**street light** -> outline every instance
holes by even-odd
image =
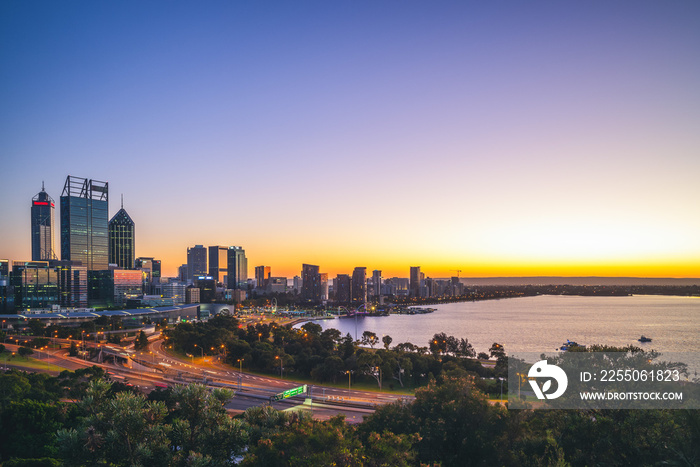
[[[47,346],[40,348],[43,350],[44,350],[46,358],[47,366],[47,371],[50,371],[49,357],[48,352],[48,346]]]
[[[239,382],[239,391],[241,390],[242,382],[242,362],[245,360],[241,358],[241,359],[236,360],[239,362],[239,372],[238,376]]]
[[[348,391],[352,390],[351,389],[351,378],[352,370],[348,370],[344,373],[348,374]]]
[[[199,347],[201,352],[202,360],[203,358],[203,348],[201,347]],[[194,344],[194,347],[198,347],[198,345],[196,344]]]
[[[503,398],[503,384],[504,378],[500,377],[498,378],[500,381],[500,400],[502,404]]]
[[[283,366],[282,368],[283,360],[278,356],[276,356],[275,359],[279,359],[280,361],[280,376],[282,379],[283,375],[282,377]]]

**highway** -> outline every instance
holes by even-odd
[[[269,403],[270,397],[289,389],[303,385],[303,383],[240,372],[218,361],[217,357],[195,357],[186,360],[166,351],[163,339],[158,338],[149,343],[147,351],[139,352],[107,344],[98,344],[104,357],[111,357],[115,362],[96,362],[68,356],[68,349],[50,350],[35,350],[33,357],[40,361],[74,371],[78,369],[95,365],[104,368],[113,380],[133,384],[146,393],[158,387],[194,382],[203,383],[210,387],[226,388],[235,391],[235,397],[225,406],[231,413],[237,413],[251,407]],[[413,400],[413,396],[404,396],[368,391],[352,390],[309,384],[309,393],[270,403],[278,410],[298,410],[311,412],[314,418],[325,419],[341,413],[351,422],[360,422],[363,415],[373,413],[375,406],[402,399]],[[5,345],[9,351],[17,351],[18,346],[9,343]],[[85,341],[85,346],[95,348],[94,342]],[[69,344],[68,340],[56,339],[56,343]],[[0,363],[4,369],[4,358]],[[47,371],[40,368],[33,371]],[[14,366],[10,360],[8,366]],[[75,341],[80,346],[82,341]]]

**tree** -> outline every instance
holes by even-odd
[[[74,357],[78,355],[78,348],[76,343],[74,342],[76,341],[71,341],[69,351],[69,356],[70,356]]]
[[[0,437],[3,441],[0,445],[0,458],[5,459],[14,458],[26,458],[51,456],[55,448],[54,437],[56,431],[64,427],[65,415],[66,408],[53,402],[42,402],[26,398],[28,399],[14,400],[0,412]]]
[[[241,421],[232,419],[226,412],[224,406],[233,396],[233,392],[225,389],[217,389],[210,391],[206,386],[199,384],[173,387],[172,396],[177,403],[177,407],[173,414],[173,429],[171,437],[171,445],[179,448],[177,456],[183,460],[195,453],[211,460],[213,465],[228,464],[233,458],[241,453],[247,443],[247,434]]]
[[[312,377],[320,381],[330,381],[335,382],[344,369],[344,363],[342,359],[337,356],[330,356],[325,359],[323,363],[315,367],[311,372]]]
[[[379,340],[376,334],[370,331],[364,331],[362,335],[361,342],[365,345],[370,345],[371,348],[375,348],[374,347]]]
[[[27,322],[27,326],[31,329],[33,335],[38,336],[43,336],[44,328],[45,330],[46,326],[41,320],[37,319],[31,319]]]
[[[366,351],[359,354],[357,363],[360,370],[363,374],[371,376],[376,380],[380,390],[382,387],[382,381],[380,369],[383,363],[382,358],[376,353]]]
[[[393,340],[389,335],[386,335],[382,337],[382,341],[384,345],[385,349],[387,349],[388,350],[390,345]]]
[[[34,352],[32,349],[27,347],[21,346],[18,350],[18,354],[22,357],[28,357],[28,356],[33,354]]]
[[[505,356],[505,351],[502,344],[495,343],[494,342],[489,350],[491,358],[492,357],[498,359],[504,356]]]
[[[58,431],[57,436],[58,445],[61,453],[69,465],[97,465],[107,461],[112,465],[121,466],[142,465],[165,466],[170,455],[170,447],[167,436],[169,429],[164,422],[167,412],[165,404],[161,402],[147,402],[143,394],[119,393],[112,398],[109,397],[110,383],[103,380],[94,380],[89,384],[84,398],[79,402],[79,407],[86,416],[77,429],[63,429]]]
[[[345,422],[342,415],[324,422],[302,418],[291,421],[288,426],[266,439],[264,438],[251,448],[241,465],[246,466],[280,466],[284,465],[301,466],[324,466],[337,465],[358,467],[363,465],[362,446],[359,439],[355,435],[355,428]]]
[[[378,407],[374,414],[366,418],[360,429],[364,434],[386,430],[399,434],[410,435],[418,433],[413,445],[418,454],[417,463],[435,465],[505,465],[499,459],[499,454],[503,448],[506,415],[506,411],[500,408],[491,406],[485,396],[478,391],[471,380],[446,378],[442,384],[434,384],[416,391],[416,400],[411,404],[399,402]]]
[[[304,331],[308,333],[309,335],[318,336],[321,334],[322,328],[319,324],[311,322],[308,322],[301,326],[301,327]]]
[[[394,357],[389,360],[390,365],[392,370],[392,377],[400,383],[401,387],[404,387],[404,377],[409,377],[412,367],[412,363],[411,359],[406,356],[397,356],[399,357]]]
[[[471,344],[467,339],[463,338],[459,341],[457,354],[469,358],[473,358],[476,354],[476,353]]]
[[[447,335],[444,333],[438,333],[433,336],[429,344],[430,351],[434,354],[446,353],[447,349]]]
[[[209,391],[205,386],[194,384],[173,388],[171,396],[173,403],[171,411],[164,401],[148,401],[143,395],[123,392],[115,395],[110,393],[112,384],[101,379],[90,382],[83,398],[77,405],[83,416],[76,428],[59,430],[56,437],[58,447],[66,465],[105,465],[122,466],[145,465],[157,467],[206,465],[210,466],[231,465],[236,456],[240,455],[247,440],[247,434],[241,421],[232,419],[225,411],[224,404],[234,395],[231,391],[220,389]]]
[[[147,348],[149,343],[146,335],[144,331],[142,330],[141,330],[136,340],[135,341],[134,346],[136,350],[142,350]]]

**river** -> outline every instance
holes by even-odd
[[[380,317],[350,318],[315,321],[325,329],[335,328],[354,337],[356,326],[358,338],[366,329],[380,336],[389,335],[393,338],[392,346],[402,342],[408,342],[425,347],[435,333],[444,332],[459,338],[467,338],[477,352],[486,352],[494,342],[503,344],[507,352],[552,352],[568,339],[585,345],[602,344],[618,346],[637,345],[647,350],[652,349],[665,353],[700,352],[700,297],[654,296],[596,297],[584,296],[544,296],[453,303],[429,306],[438,310],[433,313],[420,315],[394,315]],[[642,344],[636,341],[643,335],[652,338],[653,342]]]

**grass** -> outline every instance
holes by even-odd
[[[18,355],[12,356],[6,352],[0,355],[0,366],[4,368],[7,356],[7,366],[25,368],[35,370],[45,370],[61,372],[66,369],[49,363],[48,367],[45,360],[41,360],[30,357],[22,357]]]

